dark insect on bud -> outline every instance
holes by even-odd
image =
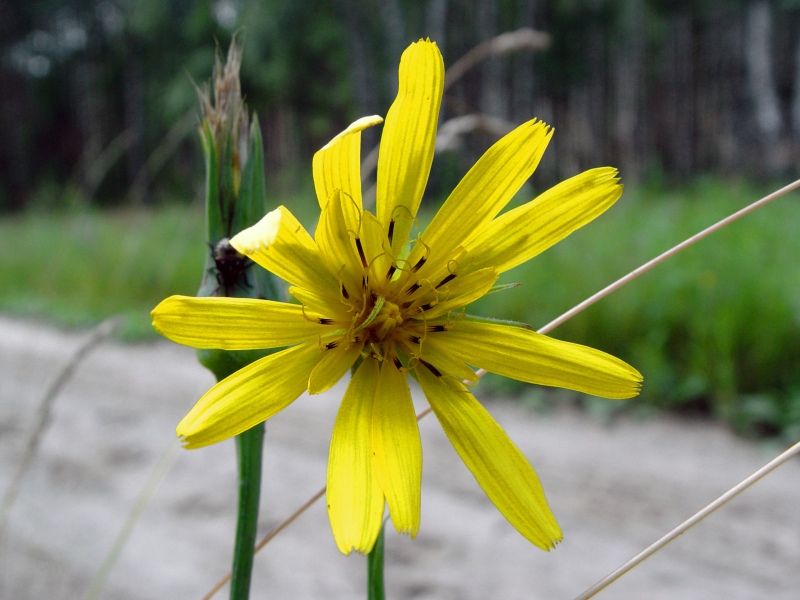
[[[246,269],[252,266],[253,262],[248,258],[238,252],[230,243],[229,238],[222,238],[215,246],[211,247],[211,251],[215,264],[216,278],[219,285],[214,295],[220,295],[229,296],[235,286]],[[249,287],[246,280],[242,283],[247,287]]]

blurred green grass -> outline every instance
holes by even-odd
[[[673,258],[553,331],[554,337],[597,347],[634,364],[646,377],[641,401],[623,403],[583,398],[590,408],[608,414],[625,407],[666,407],[723,418],[744,434],[800,437],[800,238],[797,234],[800,210],[797,198],[790,196],[758,211]],[[55,212],[34,212],[0,219],[0,311],[76,327],[85,327],[117,313],[127,317],[121,336],[129,340],[154,338],[148,313],[162,298],[175,293],[194,294],[199,282],[206,250],[202,207],[183,205],[146,210]],[[521,287],[488,296],[470,307],[469,313],[524,321],[537,329],[614,280],[692,234],[760,197],[767,190],[740,183],[700,178],[684,189],[667,192],[658,187],[628,189],[616,207],[540,256],[504,275],[500,283],[521,282]],[[316,204],[311,195],[282,201],[311,227]],[[495,389],[540,397],[534,388],[499,378],[486,378]]]

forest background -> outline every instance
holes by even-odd
[[[435,208],[484,149],[513,126],[536,116],[556,127],[553,143],[520,201],[583,169],[610,164],[619,168],[627,190],[619,207],[530,264],[509,274],[522,288],[490,296],[473,312],[502,315],[539,326],[634,267],[789,178],[798,177],[800,152],[800,0],[429,0],[255,0],[29,1],[0,1],[0,311],[82,326],[120,312],[128,317],[124,335],[138,340],[149,335],[148,309],[170,293],[195,293],[203,265],[203,163],[196,129],[199,111],[196,88],[209,80],[216,51],[224,52],[235,33],[243,41],[242,88],[262,127],[271,207],[281,203],[310,220],[315,208],[310,162],[313,153],[357,116],[385,113],[396,91],[396,64],[406,44],[423,36],[436,40],[449,67],[483,41],[526,26],[540,33],[529,49],[487,56],[470,69],[446,92],[441,119],[441,147],[426,194],[428,211]],[[559,328],[558,337],[599,347],[632,363],[645,374],[644,401],[628,404],[640,412],[663,406],[724,418],[742,433],[800,438],[800,248],[798,200],[791,197],[708,240]],[[526,387],[523,397],[537,407],[547,407],[554,397]],[[612,414],[621,404],[575,397],[601,414]],[[377,144],[379,131],[365,135],[365,149]]]

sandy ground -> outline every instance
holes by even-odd
[[[49,426],[21,486],[0,552],[0,599],[82,599],[159,460],[167,453],[172,462],[133,530],[100,596],[107,599],[200,599],[228,569],[235,509],[235,460],[232,442],[193,452],[175,449],[174,425],[213,380],[195,361],[193,351],[164,342],[131,346],[105,342],[87,357],[55,401]],[[770,459],[764,448],[734,437],[718,425],[666,419],[647,421],[620,419],[606,425],[569,409],[542,415],[505,401],[487,400],[486,405],[537,468],[566,538],[551,554],[530,546],[497,513],[455,455],[433,417],[421,422],[424,452],[423,513],[421,532],[414,541],[389,531],[387,538],[387,596],[392,599],[570,599]],[[792,599],[800,597],[800,461],[787,464],[597,597],[626,599]],[[341,556],[335,548],[321,501],[265,548],[256,559],[252,598],[365,598],[365,558]],[[33,422],[37,404],[50,380],[85,336],[0,317],[0,489],[5,493]],[[323,485],[329,438],[342,387],[322,396],[302,398],[268,424],[260,532],[267,532]]]

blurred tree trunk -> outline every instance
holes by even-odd
[[[654,102],[653,116],[659,120],[659,128],[654,148],[656,156],[661,156],[661,168],[682,178],[686,177],[691,173],[694,166],[694,120],[693,99],[695,92],[694,76],[695,70],[693,51],[695,44],[692,26],[692,17],[689,8],[683,8],[670,17],[668,27],[658,90]],[[656,151],[659,147],[664,149],[660,152]]]
[[[772,15],[769,3],[765,0],[759,0],[747,6],[744,45],[748,89],[752,104],[760,143],[763,168],[772,174],[785,167],[785,158],[780,146],[780,137],[784,128],[772,69],[773,61],[771,46],[773,36]]]
[[[503,65],[497,57],[489,56],[481,61],[479,66],[481,78],[480,111],[487,114],[504,118],[506,117],[506,106],[505,89],[503,85]],[[476,44],[489,40],[498,34],[498,15],[496,2],[487,1],[478,3],[477,24],[477,33],[478,39]]]
[[[514,75],[511,81],[511,99],[510,116],[512,121],[516,123],[528,120],[535,116],[533,112],[534,96],[534,55],[530,52],[522,52],[513,57]],[[520,0],[518,8],[517,28],[527,27],[535,29],[535,22],[536,0]]]
[[[793,92],[791,111],[792,128],[794,135],[796,145],[800,145],[800,36],[796,43],[794,59],[794,69]]]
[[[146,142],[145,135],[146,129],[145,116],[144,75],[141,62],[137,57],[138,52],[132,51],[123,74],[124,82],[124,130],[128,132],[132,141],[126,155],[126,164],[129,182],[132,182],[131,197],[134,203],[138,205],[153,203],[149,196],[145,177],[137,177],[144,167],[146,159]]]
[[[337,4],[339,14],[344,22],[348,38],[347,50],[350,57],[352,66],[350,70],[356,106],[358,115],[371,115],[383,113],[380,100],[380,85],[376,85],[376,67],[370,45],[369,35],[370,29],[363,9],[365,3],[359,0],[343,0]],[[378,143],[377,131],[373,128],[369,128],[362,133],[362,145],[366,150]],[[395,79],[396,81],[396,63],[395,65]]]
[[[635,179],[640,177],[644,170],[642,146],[641,139],[646,135],[647,122],[641,118],[643,99],[647,83],[644,68],[646,44],[645,4],[636,0],[625,0],[621,7],[620,19],[611,52],[611,82],[613,98],[612,111],[613,111],[611,136],[616,149],[618,165],[628,178]]]
[[[105,116],[103,90],[101,82],[99,65],[93,57],[87,57],[76,65],[70,79],[72,86],[72,93],[76,109],[77,121],[80,133],[82,152],[78,165],[79,181],[86,187],[85,174],[101,154],[106,138]]]
[[[429,35],[431,40],[435,41],[443,55],[446,56],[447,28],[447,0],[431,0],[426,4],[424,17],[425,23],[425,28]]]
[[[405,47],[405,22],[397,0],[380,0],[377,4],[383,24],[383,33],[389,60],[385,76],[388,91],[393,98],[396,94],[398,84],[397,75],[397,65]]]

